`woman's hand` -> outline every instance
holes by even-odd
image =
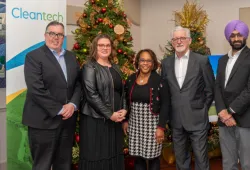
[[[122,127],[125,135],[127,135],[128,129],[128,122],[126,120],[124,123],[123,121]]]
[[[122,109],[117,112],[119,112],[121,117],[125,117],[127,113],[127,110],[123,109]]]
[[[158,144],[161,144],[164,140],[164,130],[163,130],[159,128],[156,129],[155,137]]]
[[[125,117],[121,115],[123,114],[119,112],[114,112],[110,118],[112,121],[116,122],[120,122],[125,119]]]

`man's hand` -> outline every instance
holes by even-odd
[[[164,131],[162,129],[158,128],[156,130],[155,137],[158,144],[161,144],[164,140]]]
[[[218,115],[221,120],[223,123],[227,120],[232,117],[232,114],[231,116],[225,108],[223,111],[222,109],[221,113],[220,111]]]
[[[63,117],[62,119],[65,120],[69,118],[73,115],[75,109],[73,104],[69,103],[64,105],[63,106],[63,110],[61,114]]]
[[[225,121],[226,126],[231,127],[232,126],[236,126],[236,122],[234,118],[232,117],[230,118],[229,119]]]

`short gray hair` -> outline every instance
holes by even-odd
[[[186,36],[191,38],[190,35],[190,30],[187,28],[185,28],[181,26],[176,26],[174,30],[173,30],[171,34],[171,38],[173,38],[174,34],[174,32],[179,31],[181,30],[186,32]]]

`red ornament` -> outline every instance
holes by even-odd
[[[80,46],[78,43],[75,43],[73,48],[77,50],[81,47]]]
[[[127,84],[126,83],[126,80],[124,78],[122,81],[123,85]]]
[[[102,18],[98,18],[98,22],[100,23],[104,21],[103,20]]]
[[[131,41],[133,40],[132,36],[128,39]]]
[[[78,164],[74,164],[73,167],[74,170],[78,170]]]
[[[117,52],[121,54],[123,51],[120,49],[118,49]]]
[[[79,134],[75,134],[75,140],[78,144],[80,140]]]
[[[128,156],[126,157],[125,158],[125,169],[128,170],[134,169],[134,164],[135,158]]]
[[[91,0],[91,3],[94,4],[95,4],[95,0]]]
[[[106,8],[102,8],[101,11],[103,13],[107,12],[106,11]]]
[[[81,15],[86,18],[88,16],[86,15],[88,14],[84,13]]]
[[[123,17],[126,18],[128,16],[124,13],[123,12]]]
[[[111,28],[112,30],[113,26],[112,24],[111,24],[109,24],[109,28]]]

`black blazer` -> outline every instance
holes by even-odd
[[[162,128],[165,128],[167,123],[169,122],[170,99],[170,97],[168,84],[167,82],[161,79],[160,75],[159,75],[154,71],[152,71],[148,81],[150,97],[150,107],[151,113],[155,115],[159,115],[159,119],[158,126]],[[130,108],[131,100],[131,96],[133,92],[134,84],[135,86],[137,75],[140,73],[135,73],[128,77],[125,87],[126,96],[128,107],[128,113],[126,119],[126,121],[129,117]]]
[[[181,89],[177,81],[175,73],[175,56],[173,55],[166,58],[162,61],[162,77],[167,80],[170,88],[171,100],[171,107],[170,116],[171,118],[170,123],[173,128],[179,128],[184,127],[185,129],[190,131],[207,129],[209,127],[208,112],[209,107],[210,107],[214,97],[214,77],[211,65],[207,57],[201,55],[190,51],[186,75]]]
[[[68,51],[67,50],[64,56],[67,69],[67,82],[60,65],[53,54],[48,47],[45,45],[28,53],[26,56],[24,67],[24,74],[27,87],[27,94],[23,112],[23,124],[34,128],[45,129],[52,129],[56,128],[63,122],[70,125],[73,120],[75,115],[65,121],[62,120],[62,116],[57,115],[62,108],[64,104],[71,102],[75,104],[79,109],[79,105],[81,93],[81,86],[79,80],[79,76],[80,70],[79,65],[74,54]]]
[[[219,63],[218,65],[216,81],[215,90],[215,102],[217,113],[224,109],[232,108],[236,113],[232,115],[236,121],[238,126],[243,127],[250,127],[250,89],[250,49],[246,46],[242,51],[234,65],[230,75],[226,87],[225,86],[225,72],[228,59],[228,55],[225,55],[219,59]],[[219,120],[218,123],[221,126],[225,125]]]

